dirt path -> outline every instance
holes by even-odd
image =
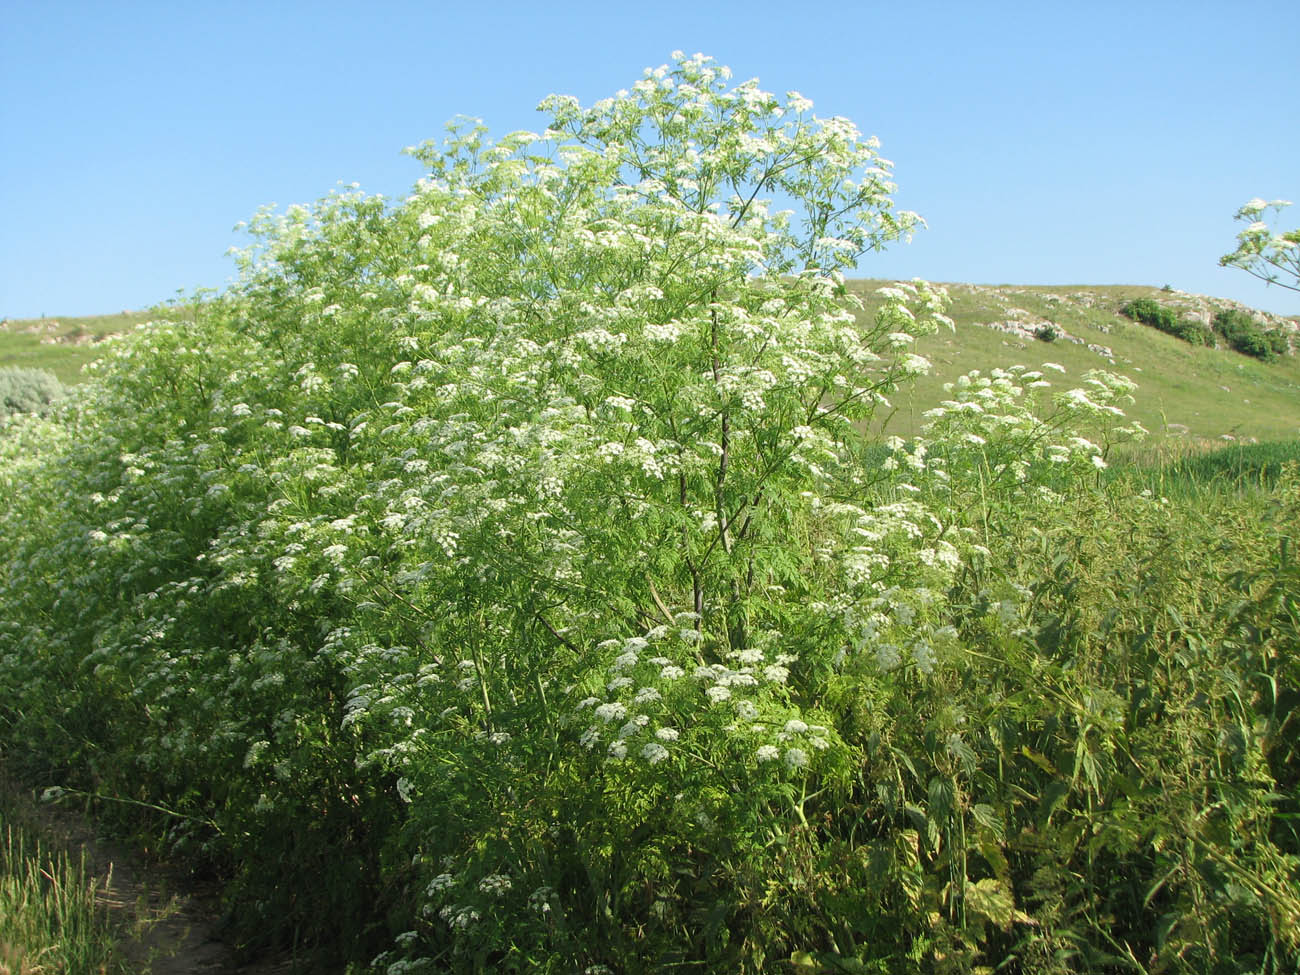
[[[75,857],[78,850],[84,851],[88,871],[102,886],[99,897],[117,928],[127,933],[120,947],[132,970],[145,975],[286,975],[292,968],[286,959],[239,964],[232,949],[218,937],[220,910],[215,889],[202,886],[163,865],[151,863],[136,851],[97,836],[93,822],[79,811],[59,804],[37,802],[31,792],[4,778],[0,770],[0,788],[5,792],[5,801],[17,814],[16,819],[36,825],[52,842]]]

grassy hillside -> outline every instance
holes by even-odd
[[[919,430],[923,412],[944,398],[943,384],[972,369],[986,370],[1021,363],[1034,368],[1044,361],[1058,362],[1074,377],[1097,367],[1125,374],[1138,383],[1137,403],[1129,412],[1153,433],[1187,441],[1274,440],[1300,437],[1300,355],[1290,355],[1268,364],[1224,348],[1198,348],[1119,315],[1119,308],[1132,298],[1149,297],[1207,322],[1218,309],[1242,307],[1231,301],[1139,286],[989,286],[947,283],[957,330],[924,338],[917,349],[934,363],[933,375],[921,378],[912,392],[895,398],[896,411],[888,429],[903,436]],[[56,319],[11,320],[0,325],[0,364],[50,369],[65,383],[78,382],[82,365],[99,355],[98,343],[154,316],[151,312],[124,312],[112,315]],[[853,284],[871,309],[880,302],[874,291],[889,282],[866,279]],[[1251,311],[1272,326],[1296,333],[1296,321]],[[1053,343],[1033,338],[1034,329],[1049,322],[1060,335]]]
[[[118,314],[67,318],[12,319],[0,322],[0,366],[10,366],[46,369],[54,373],[66,384],[80,382],[82,366],[101,355],[99,344],[109,337],[127,332],[137,324],[155,317],[155,313],[122,311]]]
[[[1291,439],[1300,436],[1300,357],[1292,353],[1269,364],[1224,348],[1199,348],[1119,315],[1119,308],[1132,298],[1149,297],[1207,322],[1217,309],[1239,307],[1235,302],[1140,286],[982,286],[956,283],[946,285],[953,303],[949,314],[958,325],[955,333],[945,331],[918,341],[917,349],[934,363],[933,375],[921,378],[912,392],[895,398],[896,411],[889,429],[904,435],[920,428],[923,412],[945,397],[942,384],[967,371],[1017,364],[1036,367],[1045,361],[1060,363],[1073,378],[1090,369],[1102,368],[1127,375],[1138,384],[1137,403],[1128,411],[1153,433],[1190,441]],[[1296,346],[1296,322],[1251,310],[1271,327],[1289,331]],[[869,307],[879,301],[873,291],[889,282],[871,280],[856,283]],[[1036,329],[1050,323],[1060,335],[1049,343],[1033,337]]]

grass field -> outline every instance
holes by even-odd
[[[995,287],[948,284],[956,333],[944,332],[919,340],[917,349],[933,361],[933,374],[919,379],[911,392],[896,397],[891,429],[903,435],[917,431],[923,421],[921,414],[945,396],[942,386],[964,372],[1022,363],[1033,368],[1048,360],[1065,366],[1071,378],[1098,367],[1123,374],[1137,382],[1136,402],[1128,412],[1156,436],[1165,435],[1186,441],[1271,440],[1300,437],[1300,357],[1291,354],[1269,364],[1225,349],[1198,348],[1119,315],[1119,308],[1131,298],[1148,297],[1197,312],[1231,306],[1231,302],[1197,298],[1140,286]],[[980,324],[1022,321],[1029,331],[1048,321],[1066,333],[1051,343]],[[857,283],[868,302],[883,280]]]
[[[98,357],[102,350],[99,345],[109,337],[127,332],[137,324],[155,317],[155,313],[124,311],[111,315],[66,318],[16,319],[5,321],[0,327],[0,366],[47,369],[67,385],[81,380],[81,367]]]

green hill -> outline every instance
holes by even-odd
[[[1127,375],[1138,384],[1137,402],[1129,412],[1153,433],[1191,442],[1295,439],[1300,437],[1300,325],[1294,320],[1246,308],[1267,327],[1291,334],[1292,353],[1268,364],[1225,348],[1198,348],[1120,315],[1119,308],[1133,298],[1148,297],[1208,324],[1216,310],[1245,307],[1228,300],[1139,286],[989,286],[956,283],[946,284],[952,303],[949,313],[958,328],[922,339],[916,350],[933,361],[933,374],[921,378],[910,392],[896,396],[889,430],[904,436],[919,430],[923,412],[944,398],[943,384],[966,372],[1020,364],[1035,368],[1045,361],[1060,363],[1073,378],[1090,369],[1103,368]],[[79,382],[81,366],[99,355],[98,344],[160,314],[148,312],[123,312],[112,315],[54,319],[10,320],[0,324],[0,364],[50,369],[65,383]],[[880,300],[874,291],[891,282],[863,279],[852,284],[871,310]],[[1034,336],[1048,328],[1057,336],[1050,342]]]
[[[67,385],[82,380],[81,367],[101,355],[98,345],[110,337],[128,332],[137,324],[159,316],[153,312],[123,311],[117,314],[66,318],[11,319],[0,322],[0,366],[46,369],[54,373]]]
[[[1197,347],[1124,317],[1118,310],[1132,298],[1149,297],[1208,324],[1217,310],[1245,307],[1228,300],[1139,286],[986,286],[955,283],[946,285],[952,302],[949,313],[957,327],[918,341],[916,350],[934,363],[931,375],[921,378],[911,392],[895,397],[890,429],[903,435],[916,431],[923,422],[922,413],[944,398],[943,384],[968,371],[1022,364],[1033,368],[1048,360],[1063,365],[1072,378],[1097,367],[1126,375],[1138,384],[1136,403],[1127,411],[1154,434],[1192,441],[1271,440],[1300,438],[1300,326],[1296,321],[1247,308],[1265,327],[1289,334],[1292,353],[1267,363],[1225,348]],[[890,282],[873,280],[854,283],[871,310],[875,289]],[[1057,334],[1053,342],[1034,337],[1048,326]]]

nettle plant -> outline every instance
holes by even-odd
[[[891,207],[890,166],[845,118],[819,118],[797,92],[778,98],[700,56],[676,56],[630,89],[587,108],[568,96],[545,99],[548,128],[490,141],[481,124],[456,123],[444,145],[410,149],[428,173],[400,204],[350,191],[254,220],[239,289],[196,310],[196,323],[151,326],[103,363],[74,463],[59,466],[60,522],[19,554],[29,578],[56,576],[55,562],[90,567],[50,593],[34,593],[24,640],[47,640],[41,598],[101,623],[58,638],[84,687],[86,725],[111,728],[132,755],[132,786],[199,809],[177,832],[234,861],[253,915],[328,928],[370,879],[408,929],[380,961],[395,973],[437,964],[512,967],[699,962],[757,969],[805,945],[851,944],[863,928],[820,917],[816,899],[778,882],[855,842],[830,825],[832,809],[862,792],[865,751],[880,745],[872,707],[943,672],[962,652],[945,595],[968,558],[983,552],[997,517],[971,521],[972,500],[989,477],[1032,493],[1103,465],[1103,450],[1074,428],[1114,422],[1126,385],[1099,372],[1038,420],[1029,399],[1048,380],[1023,371],[965,378],[927,440],[895,443],[884,463],[868,423],[899,385],[929,366],[912,345],[947,321],[942,292],[919,281],[886,289],[886,304],[868,320],[844,277],[864,253],[910,234],[920,219]],[[970,753],[956,724],[945,732],[944,763]],[[292,895],[267,874],[323,874]],[[988,612],[1015,615],[1016,590],[1006,586]],[[12,658],[1,675],[14,689],[30,678]],[[129,612],[114,611],[101,594],[118,586]]]

